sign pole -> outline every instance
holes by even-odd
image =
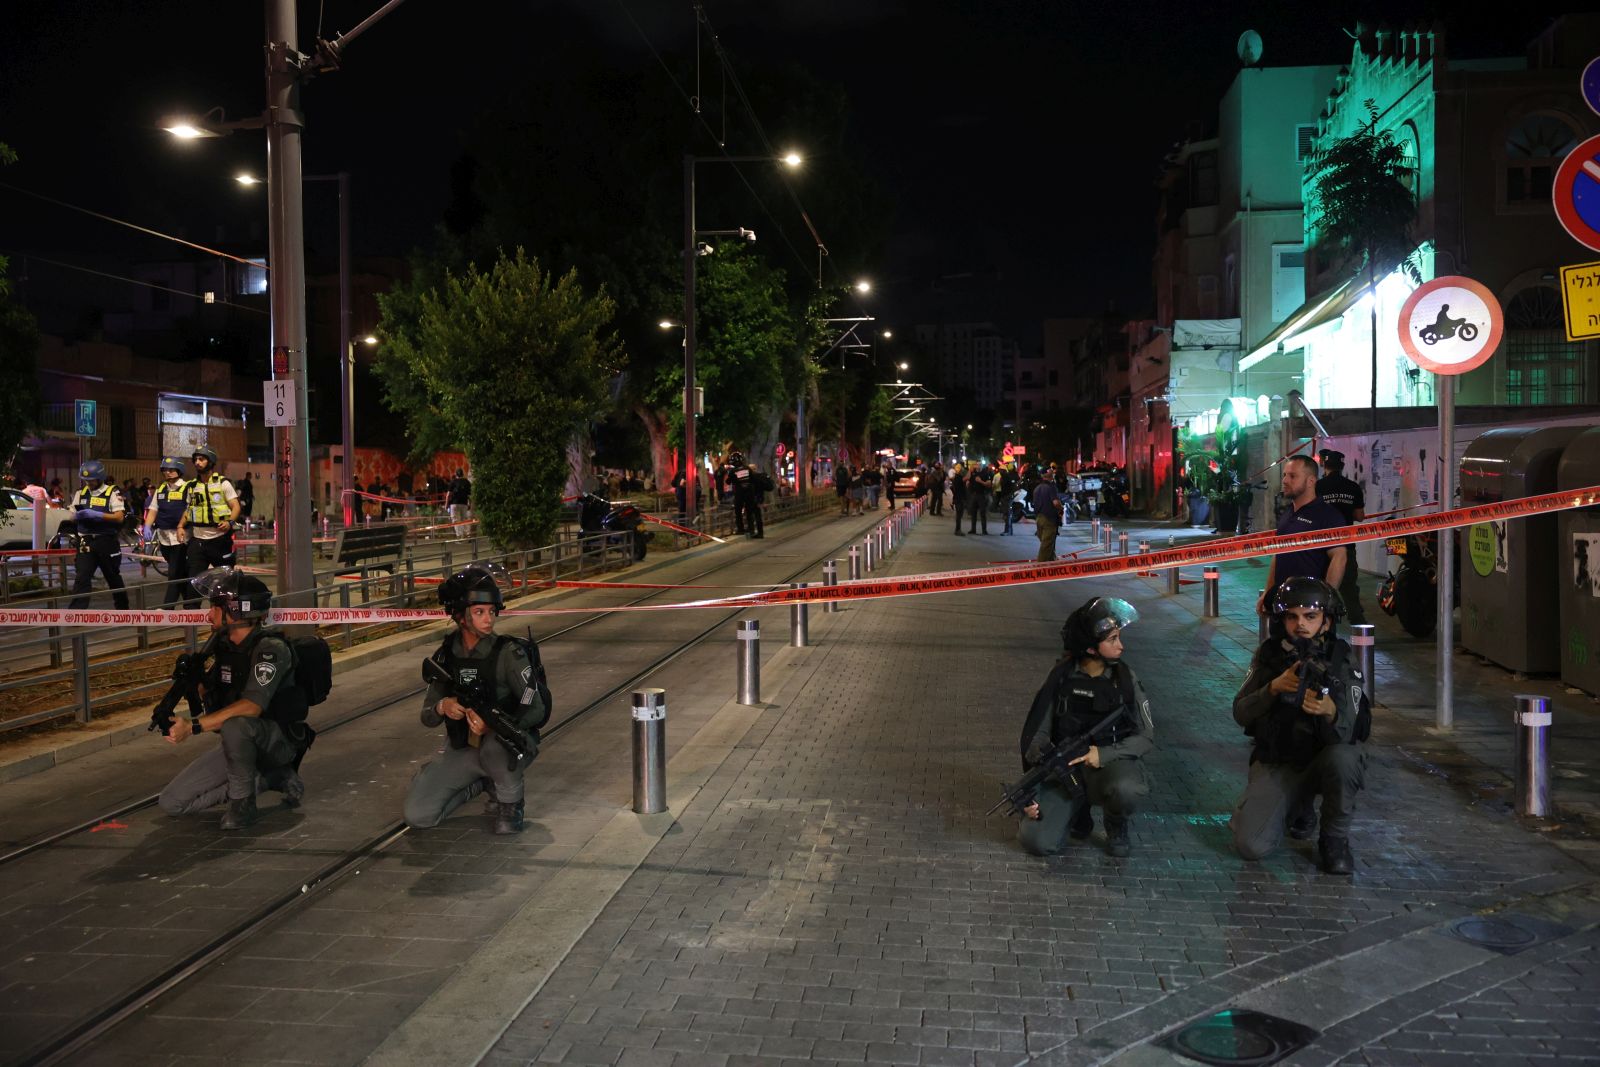
[[[1455,535],[1454,530],[1441,530],[1437,536],[1437,586],[1438,608],[1436,692],[1436,727],[1445,730],[1453,728],[1453,638]],[[1454,440],[1457,379],[1456,375],[1441,375],[1436,378],[1439,387],[1439,457],[1440,469],[1439,510],[1449,510],[1455,506],[1454,490],[1456,471]]]

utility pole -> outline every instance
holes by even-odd
[[[695,257],[695,156],[687,153],[684,157],[683,322],[683,358],[684,390],[683,395],[685,502],[686,523],[693,526],[698,510],[698,475],[696,455],[695,398]]]
[[[269,243],[272,380],[291,382],[295,423],[277,427],[274,433],[274,463],[276,474],[276,571],[278,596],[312,590],[309,443],[306,380],[306,350],[301,133],[304,119],[298,109],[302,57],[296,49],[297,27],[294,0],[266,0],[266,110],[264,116],[268,154]],[[291,597],[284,601],[287,607],[298,604],[301,598]]]

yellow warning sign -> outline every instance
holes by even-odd
[[[1576,341],[1600,338],[1600,262],[1565,266],[1561,270],[1563,299],[1565,311],[1564,322],[1568,341]]]

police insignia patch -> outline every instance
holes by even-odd
[[[476,683],[478,676],[478,668],[463,668],[459,671],[461,684],[470,685]]]
[[[277,673],[277,668],[275,664],[268,662],[259,662],[254,665],[253,671],[256,682],[262,686],[269,685]]]
[[[524,667],[520,673],[520,680],[527,684],[531,676],[531,666]]]

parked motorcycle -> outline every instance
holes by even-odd
[[[1378,596],[1380,606],[1389,616],[1397,616],[1406,632],[1421,639],[1432,634],[1437,623],[1437,559],[1436,534],[1429,533],[1385,539],[1385,554],[1401,558],[1398,569],[1390,573],[1380,588]]]
[[[654,537],[653,532],[643,529],[646,520],[642,512],[631,503],[625,501],[615,505],[603,496],[595,493],[585,493],[579,499],[579,523],[581,531],[586,534],[606,533],[631,538],[633,545],[633,557],[637,562],[645,558],[649,541]]]

